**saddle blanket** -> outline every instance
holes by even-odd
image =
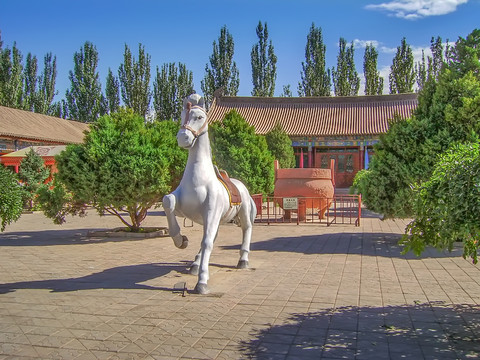
[[[241,196],[239,190],[231,180],[229,176],[225,170],[220,170],[215,166],[216,173],[219,180],[223,185],[227,191],[229,198],[230,202],[230,206],[234,206],[242,204],[241,203]]]

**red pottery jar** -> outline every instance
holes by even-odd
[[[314,210],[318,211],[318,217],[323,218],[325,212],[332,202],[334,193],[334,188],[332,180],[332,174],[331,169],[311,168],[297,168],[279,169],[276,162],[275,171],[275,183],[274,196],[277,198],[294,197],[299,198],[299,207],[298,212],[299,220],[302,221],[306,219],[306,215],[308,211]],[[283,206],[282,201],[279,201],[279,206]],[[286,218],[290,215],[286,210]]]

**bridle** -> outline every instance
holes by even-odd
[[[205,111],[203,107],[196,105],[192,106],[191,102],[187,102],[187,111],[185,117],[184,124],[180,127],[183,129],[189,130],[193,135],[195,139],[202,135],[206,133],[206,131],[204,131],[207,126],[207,116]],[[205,120],[201,127],[197,130],[194,129],[188,125],[187,125],[189,118],[189,114],[192,109],[198,109],[202,111],[205,115]]]

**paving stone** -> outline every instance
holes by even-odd
[[[336,358],[375,359],[417,358],[430,359],[475,358],[480,351],[480,268],[461,258],[461,244],[451,254],[429,249],[422,258],[401,254],[398,244],[406,221],[381,221],[375,217],[362,219],[362,226],[334,225],[330,227],[297,225],[255,225],[252,242],[251,271],[237,270],[239,228],[229,225],[220,229],[217,244],[211,258],[211,295],[201,296],[189,293],[184,297],[171,291],[176,283],[184,281],[191,290],[197,279],[186,272],[186,267],[196,254],[202,230],[199,226],[182,229],[190,238],[193,245],[180,252],[168,238],[138,239],[87,238],[88,229],[104,229],[118,226],[113,217],[100,218],[93,211],[85,218],[71,218],[61,227],[54,226],[39,213],[26,214],[0,236],[0,358],[149,359],[332,359]],[[146,225],[165,225],[165,217],[148,216]]]

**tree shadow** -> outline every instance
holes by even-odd
[[[364,359],[419,358],[435,358],[454,359],[477,358],[480,351],[480,305],[453,305],[440,302],[432,302],[408,306],[364,307],[345,307],[292,315],[284,324],[272,326],[255,333],[251,333],[252,339],[241,343],[242,353],[253,359],[296,358],[301,359],[340,358]]]
[[[173,289],[157,287],[142,284],[142,283],[155,278],[164,276],[173,271],[181,273],[185,272],[185,264],[177,263],[153,263],[151,264],[145,264],[122,266],[109,269],[96,273],[77,278],[54,279],[34,281],[30,281],[0,284],[0,294],[11,292],[20,289],[46,289],[52,292],[63,292],[83,290],[102,289],[139,289],[172,291]]]
[[[143,238],[123,237],[88,236],[89,233],[100,230],[107,230],[104,228],[84,228],[82,229],[60,229],[36,231],[28,231],[4,233],[0,234],[0,247],[5,246],[44,246],[67,245],[81,245],[112,242],[137,241],[147,240]]]
[[[315,235],[279,237],[257,242],[252,241],[251,246],[251,251],[288,252],[310,254],[355,254],[369,256],[375,256],[392,257],[408,259],[452,257],[461,257],[463,253],[463,248],[459,247],[455,247],[452,252],[444,251],[440,251],[434,248],[427,248],[421,256],[419,257],[410,252],[405,255],[401,253],[403,249],[398,243],[402,236],[401,234],[393,233],[345,233],[336,233]],[[240,250],[240,244],[235,245],[221,246],[223,249],[232,250]]]

